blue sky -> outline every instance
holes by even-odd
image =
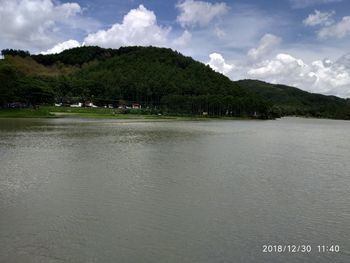
[[[202,0],[143,0],[73,0],[69,1],[45,0],[0,0],[0,48],[12,48],[25,49],[35,53],[56,53],[68,48],[84,45],[98,45],[104,47],[119,48],[120,46],[135,45],[170,47],[209,65],[215,70],[224,74],[233,79],[251,78],[296,86],[307,91],[350,97],[350,48],[348,44],[350,39],[350,0],[230,0],[224,1]]]

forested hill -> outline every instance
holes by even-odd
[[[4,50],[5,59],[2,63],[0,71],[2,89],[6,94],[3,103],[11,101],[29,101],[34,104],[55,100],[56,101],[92,101],[97,105],[116,104],[136,102],[141,104],[145,108],[155,109],[170,113],[202,115],[204,113],[215,116],[227,115],[232,116],[251,116],[255,115],[265,118],[268,113],[268,105],[260,96],[243,89],[223,75],[216,72],[207,66],[170,49],[150,47],[126,47],[116,50],[93,47],[84,47],[67,50],[57,55],[29,55],[25,52],[16,53],[16,51]]]
[[[259,116],[263,118],[288,114],[295,114],[339,118],[347,118],[347,101],[342,99],[307,93],[290,87],[283,88],[265,83],[249,80],[234,82],[203,64],[170,49],[151,47],[124,47],[117,49],[105,49],[97,47],[83,47],[67,50],[59,54],[49,55],[31,55],[27,52],[15,50],[2,50],[5,60],[0,60],[0,105],[5,106],[9,103],[17,101],[34,105],[39,103],[90,101],[99,106],[110,104],[115,106],[136,102],[149,109],[165,113],[202,115],[204,113],[215,116]],[[293,95],[298,92],[298,96]]]
[[[344,99],[334,96],[327,96],[319,94],[311,93],[289,86],[277,84],[272,84],[257,80],[251,80],[241,80],[236,82],[237,85],[260,96],[272,106],[271,110],[281,116],[290,115],[307,116],[350,119],[350,99]]]

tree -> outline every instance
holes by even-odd
[[[11,49],[3,49],[1,52],[1,53],[4,57],[8,55],[15,56],[25,57],[30,56],[30,53],[27,51]]]

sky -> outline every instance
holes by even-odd
[[[291,85],[307,91],[350,98],[350,1],[346,0],[228,0],[224,1],[204,0],[90,0],[0,0],[0,49],[10,48],[27,50],[33,53],[58,53],[64,50],[84,45],[94,45],[111,48],[134,45],[168,47],[209,65],[215,70],[226,75],[232,80],[245,79],[257,79],[270,82]]]

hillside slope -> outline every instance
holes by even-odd
[[[214,71],[210,67],[203,64],[170,49],[151,47],[124,47],[117,49],[105,49],[97,47],[81,47],[64,51],[60,54],[48,55],[31,55],[26,52],[13,50],[4,50],[5,59],[0,64],[0,91],[3,95],[0,102],[3,106],[10,101],[21,101],[32,104],[65,100],[72,101],[92,101],[96,104],[102,106],[108,104],[118,105],[134,102],[140,103],[147,108],[169,113],[202,115],[204,111],[213,116],[259,116],[263,118],[290,115],[294,115],[337,118],[350,118],[348,100],[335,97],[309,93],[295,88],[282,85],[276,85],[254,80],[245,80],[234,82],[223,75]]]
[[[209,67],[170,49],[150,47],[126,47],[116,50],[93,47],[84,47],[67,50],[57,55],[34,55],[29,57],[46,68],[61,68],[61,75],[49,77],[42,69],[42,74],[38,73],[34,78],[46,83],[52,90],[52,99],[57,101],[66,100],[92,101],[98,105],[129,103],[136,102],[146,107],[172,113],[201,115],[205,111],[208,115],[219,116],[250,116],[257,115],[263,118],[268,117],[268,105],[258,96],[253,93],[241,88],[225,76],[214,71]],[[8,86],[8,90],[14,87],[19,91],[30,91],[38,84],[32,85],[29,89],[22,86],[21,80],[30,78],[29,83],[33,77],[20,69],[24,68],[10,63],[15,52],[5,53],[5,64],[12,68],[13,76],[17,77],[12,86]],[[8,94],[6,101],[20,100],[20,93],[24,101],[33,95],[15,91]],[[46,97],[36,99],[36,103],[47,101]],[[68,68],[79,69],[69,71]],[[2,74],[4,79],[8,74]]]
[[[329,96],[307,92],[293,87],[277,84],[272,84],[257,80],[251,80],[246,80],[235,81],[235,83],[244,89],[254,93],[265,99],[272,106],[272,111],[282,116],[289,115],[320,117],[333,118],[341,118],[350,119],[350,101],[334,96]]]

